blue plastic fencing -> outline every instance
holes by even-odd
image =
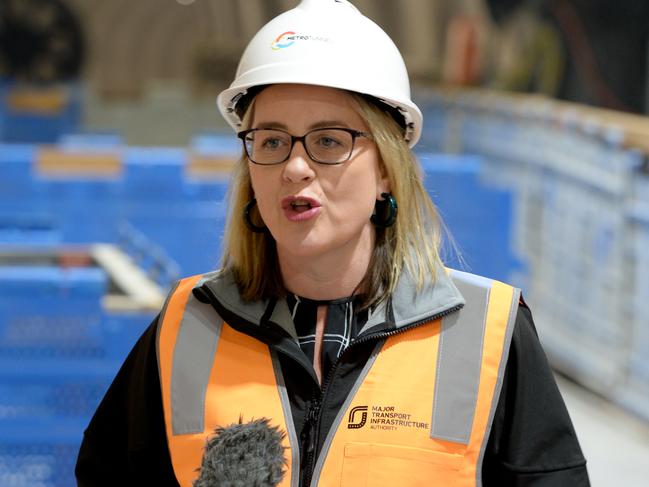
[[[129,350],[153,317],[152,313],[107,312],[100,303],[110,283],[104,271],[96,268],[63,268],[38,266],[0,267],[0,486],[74,486],[73,469],[83,430]],[[228,175],[190,174],[187,169],[189,154],[181,149],[123,148],[119,138],[110,134],[74,134],[63,137],[58,147],[62,154],[118,153],[122,164],[119,174],[108,177],[90,177],[73,173],[41,174],[35,164],[40,147],[0,143],[0,247],[28,246],[44,248],[60,244],[115,243],[122,247],[138,266],[163,287],[179,276],[207,271],[217,267],[225,215],[223,200]],[[229,159],[236,157],[232,144],[223,138],[206,134],[196,141],[192,154]]]
[[[481,179],[484,170],[482,158],[475,156],[435,154],[419,154],[419,160],[425,175],[425,186],[437,208],[448,232],[443,251],[446,265],[504,281],[509,281],[510,276],[521,266],[511,251],[513,200],[511,191],[487,187]]]
[[[10,212],[0,211],[0,244],[17,245],[22,245],[27,242],[33,245],[38,244],[47,245],[47,246],[61,242],[62,238],[58,222],[49,215],[44,215],[14,212]]]
[[[79,446],[76,437],[76,432],[83,429],[79,420],[65,421],[58,419],[54,421],[30,421],[29,424],[37,429],[40,434],[33,433],[27,437],[21,437],[17,433],[15,439],[7,439],[0,443],[0,482],[7,487],[32,487],[36,486],[57,487],[67,487],[75,485],[74,467]],[[3,430],[7,427],[0,420],[0,429]],[[75,431],[74,435],[70,435],[69,431]]]
[[[0,189],[0,212],[4,213],[17,212],[30,213],[41,206],[39,200],[39,185],[34,179],[32,164],[36,157],[37,147],[32,145],[22,144],[0,144]]]
[[[218,264],[225,216],[224,198],[227,185],[226,178],[203,180],[189,177],[187,173],[187,152],[176,149],[134,149],[126,151],[124,186],[120,204],[122,208],[121,214],[129,224],[162,247],[175,260],[185,274],[192,274],[215,268]]]
[[[107,280],[105,273],[98,269],[84,269],[80,268],[64,269],[53,267],[30,266],[26,267],[10,267],[2,266],[0,270],[0,321],[2,325],[0,347],[0,357],[51,356],[95,356],[101,343],[101,310],[100,299],[106,292]]]
[[[97,268],[65,268],[42,266],[2,266],[0,270],[0,486],[74,486],[74,464],[84,429],[127,353],[153,316],[147,313],[111,314],[102,309],[101,300],[106,292],[108,280],[104,271]]]
[[[0,141],[20,143],[56,143],[61,135],[76,131],[80,123],[81,117],[82,90],[78,83],[68,83],[64,85],[42,86],[25,86],[13,80],[0,80]],[[27,103],[17,103],[11,101],[17,96],[27,99]],[[38,101],[38,97],[50,98],[48,102]]]
[[[241,153],[241,143],[233,134],[229,133],[204,132],[200,133],[193,137],[189,148],[195,153],[200,155],[213,157],[215,156],[230,157]]]
[[[187,170],[188,153],[180,149],[134,148],[122,150],[122,169],[118,177],[92,178],[71,174],[53,176],[38,173],[34,163],[39,149],[33,146],[5,144],[0,146],[0,222],[0,243],[20,242],[71,243],[116,242],[120,226],[127,222],[164,248],[186,273],[195,273],[214,268],[218,261],[225,214],[223,202],[227,186],[227,175],[209,178],[189,174]],[[87,138],[80,141],[68,138],[62,146],[62,150],[97,152],[97,145],[89,145]],[[214,145],[201,149],[205,155],[219,154],[226,158],[225,149],[233,150],[214,136]],[[228,157],[235,158],[236,154],[230,153]]]
[[[189,150],[194,157],[226,161],[237,161],[242,149],[239,140],[231,134],[207,132],[195,136],[190,143]],[[203,175],[199,176],[186,172],[186,180],[183,189],[185,197],[191,200],[210,201],[221,201],[225,199],[227,188],[227,178],[222,174],[215,173],[210,176]]]

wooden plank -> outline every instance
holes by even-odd
[[[239,157],[229,157],[203,156],[195,154],[190,154],[187,169],[187,174],[192,177],[201,178],[227,178],[231,174],[232,170],[239,160]]]
[[[122,171],[121,153],[116,150],[103,152],[67,151],[51,146],[44,146],[38,149],[35,164],[36,170],[39,174],[50,177],[61,177],[80,176],[94,178],[119,177]]]
[[[62,88],[41,89],[29,88],[11,88],[6,95],[6,102],[9,109],[16,112],[43,115],[56,115],[61,113],[67,105],[69,100],[69,96],[68,91]]]

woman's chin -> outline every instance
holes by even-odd
[[[331,250],[331,246],[321,240],[317,241],[312,241],[308,238],[302,241],[293,241],[282,244],[278,242],[278,252],[281,259],[284,256],[298,258],[309,258],[316,259],[325,255]]]
[[[349,227],[343,224],[337,225],[292,226],[278,229],[278,232],[271,232],[275,239],[280,259],[286,257],[318,259],[316,258],[331,256],[335,254],[344,261],[351,255],[360,256],[366,251],[371,253],[373,245],[373,226],[369,222],[364,227],[358,228]]]

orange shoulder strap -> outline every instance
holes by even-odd
[[[196,276],[181,281],[169,298],[158,329],[158,356],[167,439],[174,471],[181,486],[190,487],[198,475],[205,443],[217,427],[237,423],[241,417],[244,422],[265,417],[288,433],[284,442],[288,469],[281,486],[297,485],[297,472],[292,469],[298,450],[288,400],[277,361],[265,344],[235,330],[223,322],[212,307],[197,300],[190,292],[202,277]]]

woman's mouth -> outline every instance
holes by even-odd
[[[321,209],[321,204],[315,199],[307,197],[287,197],[282,200],[282,207],[287,218],[291,221],[296,222],[300,222],[312,219],[318,215]]]

